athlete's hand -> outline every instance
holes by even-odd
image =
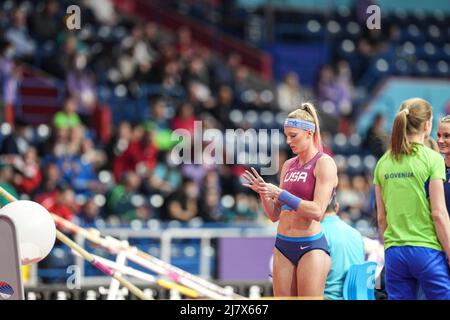
[[[275,185],[270,183],[265,183],[264,187],[262,189],[264,196],[267,198],[278,200],[278,198],[281,193],[282,189]]]
[[[243,183],[242,185],[251,189],[261,195],[262,195],[262,191],[266,184],[264,180],[252,166],[251,168],[252,172],[245,170],[245,172],[242,177],[246,180],[246,183]]]

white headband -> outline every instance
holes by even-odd
[[[285,120],[284,127],[292,127],[301,129],[307,131],[311,130],[314,134],[315,130],[315,124],[308,121],[297,119],[292,118],[288,118]]]

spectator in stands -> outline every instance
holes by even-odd
[[[54,115],[53,122],[54,127],[57,128],[70,129],[81,125],[81,120],[77,112],[76,100],[72,97],[67,97],[64,103],[63,110],[59,111]]]
[[[200,212],[199,213],[199,217],[201,217],[204,222],[220,222],[224,221],[224,217],[228,212],[221,203],[220,189],[206,189],[199,201]]]
[[[204,60],[199,56],[194,56],[188,63],[188,65],[182,77],[182,82],[185,87],[194,82],[202,85],[208,88],[210,83],[209,77],[208,70]]]
[[[165,88],[169,90],[176,88],[179,86],[181,86],[182,78],[181,74],[180,65],[178,61],[168,61],[167,63],[163,65],[163,69],[161,72],[159,83]]]
[[[201,190],[206,191],[207,189],[211,189],[218,190],[219,192],[219,196],[221,193],[221,189],[219,177],[218,172],[215,170],[209,170],[204,177],[200,187],[201,187]]]
[[[250,222],[256,222],[258,217],[257,212],[257,202],[252,200],[256,199],[252,195],[248,195],[244,193],[238,193],[235,198],[235,205],[232,211],[228,210],[224,216],[224,220],[231,223]]]
[[[95,193],[102,192],[103,190],[102,186],[98,179],[92,164],[87,161],[79,155],[76,155],[69,160],[64,163],[63,176],[72,186],[77,195],[91,196]],[[67,167],[68,171],[64,171]]]
[[[357,40],[357,54],[352,62],[354,70],[353,74],[355,75],[355,79],[360,80],[364,76],[370,65],[372,59],[374,55],[374,52],[368,40],[364,37]]]
[[[347,173],[339,173],[339,179],[338,186],[336,196],[341,208],[346,211],[350,208],[357,207],[360,202],[357,192],[353,188],[352,190],[351,179]]]
[[[0,148],[0,155],[23,155],[30,148],[31,144],[31,140],[29,134],[29,122],[22,118],[18,118],[15,122],[14,130],[7,136],[2,140]]]
[[[133,80],[138,68],[138,62],[135,57],[134,52],[133,42],[131,38],[126,38],[122,41],[121,52],[117,61],[117,66],[120,73],[120,81],[126,84]]]
[[[213,106],[214,102],[211,90],[210,91],[209,87],[197,81],[192,81],[187,84],[187,91],[188,99],[187,103],[191,104],[196,112],[194,113],[198,113]]]
[[[73,62],[73,58],[76,54],[86,52],[86,48],[83,42],[77,38],[76,34],[63,32],[59,32],[56,42],[57,47],[54,55],[52,55],[42,64],[44,69],[45,70],[53,74],[57,77],[61,79],[66,79],[66,74],[72,67]]]
[[[223,191],[224,189],[224,194],[228,194],[234,196],[236,195],[239,190],[243,190],[239,181],[239,177],[242,173],[238,170],[236,165],[219,165],[219,176],[220,184]]]
[[[80,155],[81,145],[82,141],[89,137],[86,133],[85,127],[83,125],[79,125],[69,130],[69,138],[68,145],[69,155]]]
[[[352,177],[351,187],[357,196],[359,200],[355,207],[360,211],[363,216],[368,216],[370,213],[370,187],[368,182],[365,176],[361,175],[356,175]]]
[[[49,197],[53,197],[57,196],[54,193],[56,189],[61,182],[61,172],[58,166],[55,163],[51,162],[44,167],[43,176],[40,186],[36,189],[34,198],[37,202],[42,203],[44,202],[45,198]]]
[[[141,97],[141,91],[137,89],[145,85],[153,82],[156,75],[154,68],[156,67],[150,62],[146,63],[138,63],[134,72],[133,78],[129,80],[128,89],[130,96],[140,99]]]
[[[158,130],[162,130],[169,129],[170,125],[166,115],[167,111],[167,102],[162,98],[156,98],[150,105],[150,110],[151,116],[149,120],[145,122],[146,129],[152,128]]]
[[[351,265],[364,263],[365,253],[363,238],[359,232],[340,219],[337,214],[339,210],[339,203],[335,201],[336,197],[333,197],[325,212],[321,225],[329,246],[331,259],[331,268],[328,274],[325,286],[325,297],[329,300],[343,300],[343,291],[345,279],[348,271]]]
[[[202,187],[205,177],[210,170],[215,170],[215,165],[213,161],[210,162],[205,159],[206,155],[203,154],[203,149],[198,146],[199,145],[195,146],[194,143],[196,141],[192,141],[191,150],[191,156],[190,161],[183,163],[181,167],[181,171],[183,176],[193,180],[200,188]],[[197,159],[202,159],[199,164]]]
[[[0,186],[16,198],[20,198],[17,192],[12,183],[13,182],[14,172],[12,165],[4,162],[0,162]],[[0,197],[0,206],[4,206],[10,202],[3,198],[5,197]]]
[[[77,53],[73,58],[72,64],[70,69],[67,73],[66,79],[66,83],[69,94],[76,100],[76,110],[86,125],[91,126],[91,117],[95,110],[97,102],[95,78],[93,73],[87,68],[88,58],[86,54]]]
[[[68,147],[70,151],[69,154],[72,155],[79,155],[84,157],[84,161],[90,162],[88,157],[87,152],[93,151],[91,146],[92,142],[92,135],[90,131],[83,125],[79,125],[70,129],[69,134],[69,138]],[[91,154],[90,156],[93,158],[96,156]],[[83,152],[86,151],[86,154]]]
[[[340,115],[345,116],[351,115],[353,107],[352,106],[352,92],[353,90],[352,75],[349,63],[345,60],[338,60],[336,67],[336,86],[339,93],[337,100],[338,110]]]
[[[158,150],[155,143],[155,132],[152,130],[145,131],[141,126],[137,126],[134,130],[133,137],[125,151],[115,159],[114,168],[114,175],[118,182],[124,173],[131,171],[140,170],[140,173],[146,175],[155,167],[157,160]]]
[[[288,72],[284,77],[283,82],[277,86],[277,101],[279,108],[283,111],[289,112],[297,108],[300,104],[302,100],[301,93],[301,89],[298,76],[295,72]]]
[[[0,97],[4,105],[8,106],[12,106],[16,103],[18,86],[20,80],[22,76],[22,70],[21,66],[17,64],[14,60],[15,50],[13,44],[7,41],[0,40]]]
[[[367,150],[378,159],[383,155],[387,148],[387,140],[388,134],[384,128],[385,120],[385,116],[379,112],[375,117],[373,124],[368,130],[366,134],[363,142],[362,147]]]
[[[36,36],[38,41],[42,42],[43,45],[45,41],[53,42],[56,38],[58,32],[61,26],[61,22],[62,20],[58,13],[59,13],[59,4],[57,0],[46,0],[38,6],[38,7],[32,18],[32,31]]]
[[[65,219],[74,222],[75,214],[78,210],[77,206],[75,202],[75,194],[73,191],[71,186],[66,184],[60,184],[56,189],[54,197],[49,197],[45,199],[46,200],[40,203],[50,212],[54,213],[59,216]]]
[[[146,194],[153,194],[157,193],[162,194],[164,198],[165,198],[174,192],[180,187],[182,182],[182,178],[181,173],[179,169],[173,162],[171,158],[171,154],[169,150],[169,152],[162,152],[158,154],[158,161],[155,167],[151,172],[148,177],[144,182],[144,189],[146,190]]]
[[[162,218],[162,220],[176,220],[186,222],[199,215],[198,198],[199,193],[198,186],[193,180],[188,178],[184,178],[181,187],[172,194],[168,198],[165,203],[165,206]]]
[[[82,205],[80,210],[77,215],[78,223],[83,226],[95,225],[95,224],[101,217],[101,210],[100,208],[93,197],[91,197]]]
[[[132,28],[131,32],[130,39],[126,39],[123,41],[130,41],[133,48],[133,57],[136,62],[138,66],[150,66],[154,61],[155,57],[151,56],[147,46],[146,40],[144,36],[144,28],[142,24],[138,23]]]
[[[188,60],[191,58],[195,51],[194,44],[192,39],[192,35],[190,29],[186,27],[182,27],[178,30],[177,35],[177,40],[176,49],[179,56],[182,60]]]
[[[107,156],[109,160],[107,163],[107,168],[110,169],[112,168],[115,159],[121,155],[127,149],[130,142],[132,138],[132,127],[130,123],[126,121],[121,121],[115,129],[115,131],[106,149],[107,151]]]
[[[229,129],[234,129],[235,125],[230,118],[230,114],[234,108],[234,95],[231,87],[223,85],[220,86],[218,91],[217,102],[214,107],[211,111],[212,114],[218,122],[220,127],[224,130]]]
[[[142,182],[140,176],[132,170],[125,175],[123,177],[120,184],[116,185],[107,196],[107,202],[106,207],[108,211],[108,216],[113,215],[117,216],[124,222],[130,221],[136,219],[146,219],[150,217],[150,213],[144,202],[137,201],[132,197],[140,196],[139,191]]]
[[[14,10],[12,21],[12,25],[8,29],[5,34],[5,38],[9,41],[14,44],[15,52],[15,57],[28,60],[31,60],[31,58],[35,52],[36,44],[34,40],[31,36],[28,29],[26,20],[27,18],[25,10],[20,7]]]
[[[241,64],[241,60],[242,60],[240,55],[236,53],[231,53],[227,58],[225,65],[222,61],[218,61],[214,63],[213,71],[215,75],[213,81],[215,81],[214,86],[216,87],[220,85],[225,85],[234,88],[235,78],[235,73],[238,68]]]
[[[99,170],[99,169],[104,167],[108,160],[106,154],[103,150],[96,148],[95,149],[94,141],[90,138],[85,138],[81,143],[81,153],[83,160],[87,161],[90,165],[91,164],[95,171]]]
[[[195,116],[193,104],[187,102],[183,103],[182,103],[178,110],[177,114],[173,119],[171,124],[171,128],[174,130],[180,129],[184,129],[188,131],[193,138],[194,134],[194,129],[195,121],[199,119]]]
[[[336,84],[335,75],[333,69],[330,65],[324,65],[319,69],[317,81],[315,85],[315,91],[317,99],[325,112],[338,116],[339,114],[339,98],[340,94],[339,89]]]
[[[52,134],[50,138],[47,142],[44,147],[44,153],[43,158],[45,162],[52,161],[56,161],[57,159],[61,159],[67,156],[72,155],[69,142],[70,142],[70,129],[64,128],[55,128],[52,132]]]
[[[14,176],[14,185],[19,192],[29,195],[33,194],[36,189],[38,188],[41,183],[42,179],[39,160],[36,148],[31,147],[24,153],[23,158],[17,158],[18,161],[15,161],[14,166],[16,170],[16,174]]]
[[[155,60],[159,58],[159,51],[162,40],[163,42],[161,31],[159,27],[156,23],[152,21],[149,21],[145,24],[144,29],[144,40],[146,44],[147,48],[148,51],[151,57]]]
[[[117,133],[124,135],[123,138],[119,139],[118,142],[121,141],[121,142],[114,151],[118,153],[117,154],[113,161],[113,172],[116,182],[121,181],[122,177],[126,172],[135,170],[136,160],[133,160],[133,164],[127,159],[131,158],[135,159],[140,156],[131,154],[131,151],[136,149],[135,147],[130,150],[130,145],[138,145],[143,138],[145,132],[143,126],[134,126],[131,131],[131,133],[128,132],[128,123],[124,123],[118,128],[122,130]],[[123,152],[120,153],[118,152],[123,149]]]
[[[243,109],[248,108],[252,108],[254,102],[256,98],[252,95],[248,95],[248,92],[252,87],[250,83],[250,74],[248,68],[242,65],[237,68],[235,72],[234,85],[234,91],[237,98],[237,107]]]
[[[83,149],[82,147],[88,138],[86,137],[84,127],[80,125],[69,130],[65,129],[59,129],[63,135],[54,147],[54,153],[47,159],[55,162],[60,168],[63,180],[68,184],[72,185],[77,195],[83,194],[87,194],[91,192],[100,192],[101,190],[99,181],[97,179],[93,165],[89,160],[88,155],[82,154]]]

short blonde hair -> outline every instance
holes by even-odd
[[[448,115],[444,116],[442,119],[441,117],[440,123],[450,123],[450,115]]]

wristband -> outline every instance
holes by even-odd
[[[295,212],[295,209],[291,208],[289,205],[283,204],[281,207],[281,211],[288,210],[288,211],[292,211],[294,210]]]
[[[302,199],[296,196],[285,190],[282,190],[282,191],[278,199],[286,205],[290,207],[291,209],[296,211],[300,204]]]

